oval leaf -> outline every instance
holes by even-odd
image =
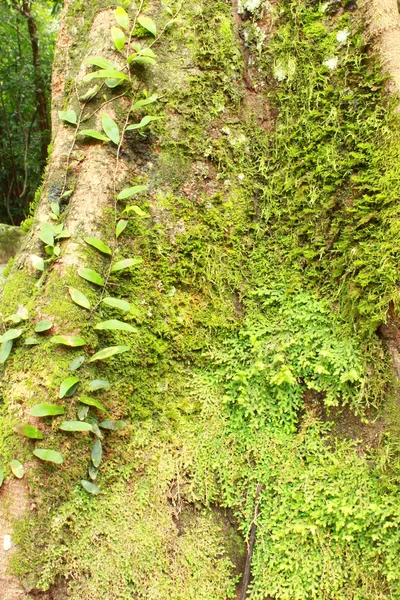
[[[122,233],[125,229],[128,224],[128,221],[122,219],[118,221],[116,228],[116,235],[115,233],[117,240]]]
[[[29,424],[25,424],[21,423],[22,424],[19,424],[14,427],[14,431],[19,434],[32,439],[43,439],[43,434],[40,430],[33,426]]]
[[[100,493],[100,489],[93,483],[89,481],[85,480],[81,480],[81,484],[84,489],[89,493],[93,495],[97,495]]]
[[[94,328],[98,330],[114,330],[127,331],[137,333],[137,329],[129,324],[115,319],[99,322]]]
[[[112,266],[111,271],[112,272],[120,271],[120,270],[132,267],[132,266],[136,266],[143,263],[143,259],[139,257],[134,258],[126,259],[119,261]]]
[[[129,312],[131,307],[130,303],[124,300],[119,299],[110,297],[102,298],[102,302],[108,306],[119,309],[120,310],[125,312]]]
[[[85,361],[85,356],[81,355],[73,359],[70,364],[68,368],[70,371],[74,371],[80,368]]]
[[[100,423],[99,424],[100,427],[104,429],[113,430],[119,430],[125,427],[126,425],[127,424],[123,421],[107,420]]]
[[[119,130],[118,126],[112,118],[107,115],[103,114],[102,117],[102,126],[104,131],[111,141],[117,145],[118,145],[120,141],[120,137]]]
[[[132,206],[127,206],[124,210],[124,212],[135,212],[139,217],[144,218],[150,217],[150,215],[142,210],[139,206],[135,205],[130,205]]]
[[[87,64],[94,65],[99,67],[102,69],[109,69],[114,70],[115,68],[114,66],[111,62],[104,58],[99,56],[90,56],[83,61]]]
[[[144,106],[148,105],[157,101],[158,97],[157,95],[153,95],[149,97],[138,101],[133,105],[131,110],[133,111],[138,109]]]
[[[25,340],[25,344],[28,345],[35,345],[39,344],[39,340],[33,337],[29,337]]]
[[[23,477],[25,473],[23,465],[17,460],[12,460],[10,464],[10,466],[11,470],[15,477],[19,479]]]
[[[101,252],[108,255],[112,255],[112,251],[105,243],[98,239],[96,238],[88,237],[83,240],[88,244],[92,246]]]
[[[110,141],[108,137],[101,133],[95,130],[91,129],[86,129],[78,132],[78,135],[81,135],[94,138],[102,141],[106,141],[106,142]]]
[[[20,337],[24,330],[20,329],[10,329],[0,337],[0,341],[1,343],[8,342],[17,338]]]
[[[94,444],[91,451],[91,459],[94,466],[94,467],[98,468],[100,464],[102,456],[102,447],[101,440],[97,439]]]
[[[120,71],[113,69],[109,68],[107,69],[102,69],[88,74],[83,77],[83,81],[86,82],[90,81],[95,78],[106,78],[104,79],[110,78],[120,80],[129,80],[128,76],[124,73]]]
[[[81,102],[86,102],[90,100],[95,97],[95,96],[100,89],[100,86],[96,84],[96,85],[92,87],[84,94],[78,97]]]
[[[59,395],[60,400],[61,398],[65,396],[71,396],[74,392],[77,386],[80,381],[78,377],[74,376],[70,376],[63,381],[60,386]]]
[[[44,404],[40,404],[33,406],[30,410],[30,415],[37,417],[55,416],[64,414],[64,408],[58,405],[50,404],[42,403]]]
[[[5,363],[11,352],[13,346],[13,342],[14,341],[10,340],[2,343],[0,349],[0,364],[1,364]]]
[[[157,32],[157,27],[154,21],[149,17],[144,15],[140,15],[137,20],[140,25],[145,29],[151,33],[152,33],[152,35],[156,36]]]
[[[1,487],[4,481],[4,474],[2,470],[0,468],[0,487]]]
[[[53,450],[36,448],[33,452],[34,455],[40,459],[44,461],[51,462],[57,464],[62,464],[63,462],[63,458],[61,454]]]
[[[73,302],[82,307],[90,311],[91,307],[91,306],[90,302],[86,296],[81,292],[79,290],[72,287],[68,287],[68,290],[70,295]]]
[[[122,30],[117,27],[112,26],[114,27],[111,27],[111,36],[115,46],[118,51],[121,51],[125,44],[126,40],[125,36]]]
[[[92,426],[88,423],[80,421],[64,421],[59,425],[59,429],[69,432],[81,431],[90,431],[92,430]]]
[[[91,381],[89,385],[89,390],[91,391],[95,391],[99,389],[106,389],[110,387],[110,383],[106,380],[101,379],[98,379]]]
[[[41,224],[40,230],[39,237],[45,244],[50,246],[54,246],[54,229],[51,224],[45,222]]]
[[[146,115],[139,123],[135,124],[133,124],[127,127],[126,130],[134,130],[139,129],[146,126],[151,122],[153,121],[162,119],[162,117],[161,117]]]
[[[121,7],[117,7],[117,8],[114,13],[115,18],[117,22],[123,29],[128,30],[130,26],[130,22],[129,17],[125,10]]]
[[[98,273],[91,269],[82,267],[78,270],[78,274],[84,279],[90,282],[100,286],[103,287],[105,283],[104,280]]]
[[[109,358],[117,354],[125,352],[131,349],[127,346],[121,345],[119,346],[114,346],[102,349],[91,357],[88,361],[88,362],[92,362]]]
[[[88,470],[89,475],[90,479],[95,480],[97,479],[98,471],[98,469],[91,464],[90,463]]]
[[[147,191],[149,186],[145,185],[138,185],[132,187],[123,189],[118,195],[116,199],[121,200],[128,198],[141,192]]]
[[[72,110],[64,111],[59,111],[58,115],[61,120],[75,125],[77,122],[77,116],[74,110],[70,109]]]
[[[47,320],[42,320],[36,324],[34,331],[38,333],[47,331],[52,328],[53,325],[51,321]]]
[[[85,396],[81,396],[79,399],[80,402],[88,406],[92,406],[98,408],[100,411],[107,412],[106,408],[96,399]]]
[[[77,336],[66,336],[56,335],[58,336],[53,336],[50,340],[52,343],[65,345],[71,347],[77,347],[85,345],[87,343],[81,337]]]

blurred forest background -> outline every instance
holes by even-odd
[[[48,146],[50,142],[50,82],[53,54],[61,2],[57,0],[1,0],[0,5],[0,222],[18,225],[29,215],[31,202],[40,183],[47,156]]]

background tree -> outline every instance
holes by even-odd
[[[39,184],[47,156],[47,152],[50,139],[50,118],[49,105],[51,66],[57,23],[54,13],[54,6],[49,2],[13,1],[0,4],[0,131],[0,221],[17,224],[29,214],[29,205]]]

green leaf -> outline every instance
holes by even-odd
[[[81,135],[94,138],[99,140],[108,142],[110,141],[108,137],[97,131],[92,129],[86,129],[78,132],[78,135]]]
[[[135,205],[130,205],[125,208],[123,212],[135,212],[135,214],[142,218],[149,218],[150,216],[149,214],[142,210],[139,206]]]
[[[142,99],[138,101],[133,105],[131,110],[133,111],[138,109],[142,107],[153,103],[158,100],[158,96],[157,95],[153,95],[149,97]]]
[[[99,67],[102,69],[115,69],[114,65],[111,62],[104,58],[100,56],[90,56],[83,61],[87,64],[94,65]]]
[[[130,20],[128,15],[125,10],[121,7],[117,7],[114,13],[115,18],[117,22],[120,26],[121,27],[126,30],[129,30],[130,26]]]
[[[118,79],[109,78],[105,80],[106,86],[112,89],[123,83],[123,80],[119,79]]]
[[[71,347],[76,347],[83,346],[87,343],[81,337],[68,335],[69,336],[56,335],[56,336],[51,337],[50,342],[64,345]]]
[[[84,94],[79,97],[80,102],[85,102],[90,100],[95,97],[95,96],[98,92],[100,90],[100,86],[96,84],[96,85],[92,87]],[[114,66],[110,64],[111,68]],[[107,68],[109,67],[104,67]]]
[[[102,241],[96,238],[88,237],[83,240],[88,244],[92,246],[101,252],[108,255],[112,255],[112,250]]]
[[[101,440],[97,439],[94,444],[91,451],[91,459],[94,466],[94,467],[98,468],[100,464],[102,456],[102,447]]]
[[[4,474],[2,470],[0,468],[0,487],[1,487],[4,481]]]
[[[90,463],[88,470],[89,475],[90,479],[95,480],[97,479],[98,471],[98,469],[91,464]]]
[[[89,411],[89,406],[87,406],[86,405],[78,408],[78,417],[80,421],[84,420],[87,416]]]
[[[89,391],[95,391],[99,389],[106,389],[110,387],[110,383],[106,380],[100,379],[95,379],[97,380],[92,380],[89,385]]]
[[[13,346],[13,342],[14,341],[10,340],[8,341],[2,342],[0,349],[0,364],[4,364],[9,356],[11,352]]]
[[[119,261],[112,266],[111,271],[111,272],[115,272],[119,271],[123,269],[129,268],[133,266],[136,266],[143,263],[143,259],[139,257],[134,258],[126,259]]]
[[[72,432],[79,431],[81,432],[86,431],[90,431],[92,430],[92,426],[88,423],[80,421],[64,421],[59,425],[59,429],[64,430],[62,431]]]
[[[103,114],[102,117],[102,126],[104,131],[109,138],[117,145],[119,144],[120,140],[120,135],[118,126],[112,118],[107,115]]]
[[[129,130],[135,130],[146,126],[151,122],[153,121],[162,119],[162,117],[160,117],[147,115],[142,118],[142,119],[139,123],[130,125],[126,128],[127,132]]]
[[[64,414],[64,408],[58,405],[52,404],[42,403],[44,404],[38,404],[34,406],[30,409],[30,416],[41,417],[61,415]]]
[[[126,40],[125,36],[122,30],[117,27],[113,26],[112,28],[111,26],[111,36],[115,46],[118,51],[122,50],[125,44]]]
[[[94,270],[87,268],[79,268],[78,273],[82,278],[86,280],[102,287],[105,285],[104,279],[96,272]]]
[[[42,271],[44,271],[44,260],[40,257],[36,255],[31,255],[30,258],[32,265],[35,269]]]
[[[59,240],[63,239],[67,239],[71,237],[71,233],[67,230],[65,230],[56,235],[55,239]]]
[[[117,240],[118,238],[122,233],[125,229],[128,224],[128,221],[126,220],[122,220],[122,219],[118,221],[116,228],[116,236]]]
[[[99,428],[96,422],[92,422],[92,433],[98,437],[102,439],[103,439],[103,437],[102,433]]]
[[[50,246],[54,246],[54,230],[50,223],[45,222],[41,224],[41,226],[39,236],[39,237],[45,244]]]
[[[123,189],[118,195],[116,199],[121,200],[128,198],[141,192],[147,191],[149,186],[145,185],[138,185],[132,187]]]
[[[87,362],[92,362],[109,358],[117,354],[125,352],[131,349],[127,346],[123,345],[115,346],[105,348],[101,350],[92,356]]]
[[[128,59],[128,64],[136,63],[139,64],[148,64],[152,65],[156,64],[156,60],[152,57],[144,56],[140,56],[142,55],[135,53],[137,54],[132,54]]]
[[[25,473],[23,465],[17,460],[16,461],[15,459],[10,462],[10,466],[11,470],[15,477],[19,479],[23,477]]]
[[[73,359],[70,364],[68,368],[70,371],[74,371],[80,368],[85,361],[85,356],[81,355]]]
[[[96,399],[85,396],[81,396],[79,399],[80,402],[88,406],[92,406],[98,408],[100,411],[107,412],[106,408]]]
[[[72,395],[76,389],[80,381],[78,377],[74,376],[70,376],[67,378],[61,383],[59,393],[59,397],[60,399],[64,397],[65,396],[72,396]]]
[[[28,337],[25,341],[25,345],[35,345],[39,344],[39,340],[36,338],[32,337]]]
[[[106,297],[102,299],[102,302],[108,306],[115,308],[116,308],[125,312],[129,312],[131,307],[130,303],[124,300],[119,299],[110,297]]]
[[[100,427],[104,429],[111,430],[119,430],[125,427],[126,425],[127,424],[123,421],[107,420],[100,423],[99,424]]]
[[[84,489],[89,493],[93,495],[98,495],[100,492],[100,490],[96,485],[89,481],[85,480],[81,480],[81,484]]]
[[[43,434],[40,430],[33,426],[29,424],[19,423],[21,424],[17,424],[14,428],[14,431],[19,434],[32,439],[43,439]]]
[[[77,116],[74,110],[70,109],[72,110],[64,111],[59,111],[58,115],[61,120],[75,125],[77,122]]]
[[[95,325],[94,329],[101,330],[114,330],[127,331],[137,333],[137,329],[129,324],[118,320],[113,319],[111,320],[104,321]]]
[[[47,320],[42,320],[35,325],[34,331],[38,333],[42,332],[47,331],[52,328],[53,325],[51,321]]]
[[[102,78],[106,79],[110,78],[120,80],[129,80],[128,76],[124,73],[114,69],[109,68],[103,69],[90,73],[83,77],[83,81],[86,82],[90,81],[95,78]]]
[[[56,451],[48,449],[46,449],[36,448],[33,452],[34,455],[40,459],[44,461],[51,462],[57,464],[62,464],[63,462],[63,458],[61,454]]]
[[[151,33],[155,36],[156,36],[157,32],[157,27],[154,21],[149,17],[144,15],[140,15],[137,20],[138,23],[145,29]]]
[[[82,307],[90,311],[91,307],[91,306],[90,302],[86,296],[81,292],[77,289],[74,288],[70,286],[68,289],[70,295],[73,302]]]
[[[16,338],[20,337],[24,330],[20,329],[9,329],[8,331],[3,334],[0,338],[0,343],[2,343],[16,339]]]
[[[60,213],[60,207],[59,203],[55,202],[54,202],[50,204],[51,209],[53,213],[56,217],[59,217]]]

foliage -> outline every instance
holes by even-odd
[[[9,2],[1,2],[0,14],[0,132],[0,221],[18,224],[29,214],[29,205],[33,200],[36,188],[40,185],[44,165],[41,144],[41,133],[38,123],[38,106],[35,94],[36,74],[26,17],[18,10],[19,3],[15,1]],[[58,21],[52,13],[52,3],[45,0],[36,0],[31,7],[32,15],[38,30],[40,61],[40,69],[45,88],[45,95],[49,98],[50,79],[54,45]]]

